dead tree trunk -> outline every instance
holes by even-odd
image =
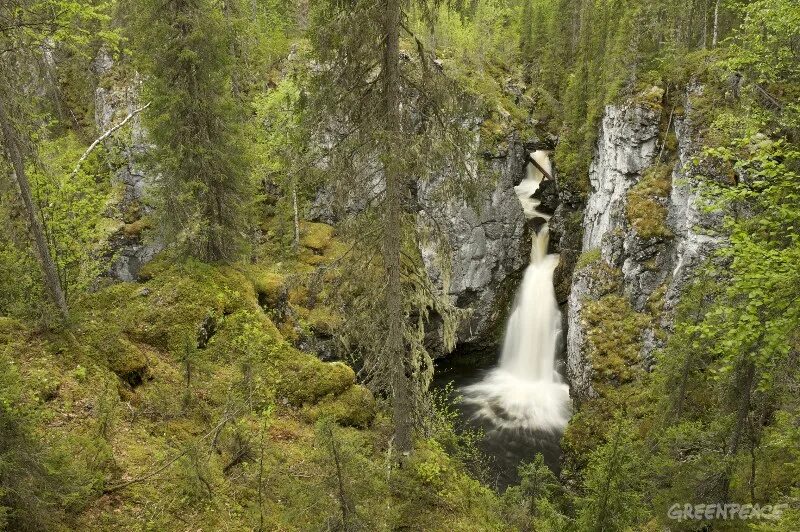
[[[720,0],[716,0],[714,10],[713,22],[712,39],[712,48],[715,48],[717,46],[718,38],[718,30],[719,16]]]

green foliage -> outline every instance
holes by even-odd
[[[97,277],[106,272],[112,258],[109,248],[108,239],[116,226],[115,222],[107,217],[109,204],[112,197],[111,180],[109,169],[110,157],[101,150],[95,150],[75,173],[74,166],[86,148],[78,142],[73,134],[69,133],[63,137],[41,141],[39,148],[40,165],[31,169],[30,176],[34,195],[39,203],[39,208],[64,291],[69,301],[77,294],[83,293],[96,284]]]
[[[796,305],[798,281],[797,262],[800,257],[800,241],[794,228],[800,225],[800,196],[797,191],[800,180],[800,150],[782,140],[773,140],[759,134],[752,137],[736,139],[727,147],[709,150],[709,155],[731,163],[736,173],[741,179],[736,187],[724,187],[708,182],[709,194],[717,198],[712,208],[721,208],[730,213],[725,221],[731,244],[721,254],[729,263],[726,277],[728,282],[724,295],[707,315],[704,324],[704,334],[715,339],[714,352],[722,363],[719,372],[728,372],[743,355],[753,361],[762,372],[759,388],[770,389],[772,371],[791,352],[788,340],[793,337],[795,326],[800,320]],[[748,216],[738,216],[739,208],[748,208]]]
[[[320,173],[309,160],[309,144],[313,141],[307,137],[308,131],[303,125],[306,95],[300,88],[300,84],[306,82],[305,63],[306,55],[299,53],[284,68],[281,79],[275,88],[255,96],[253,102],[257,122],[261,126],[257,129],[256,144],[257,148],[255,174],[264,182],[260,185],[267,191],[262,198],[264,214],[272,217],[270,228],[281,245],[275,251],[278,255],[289,249],[295,253],[299,251],[295,236],[296,225],[304,213],[316,190],[321,184]]]
[[[647,472],[646,451],[636,437],[634,425],[620,415],[615,421],[616,426],[609,441],[591,454],[585,473],[585,481],[586,495],[579,500],[577,524],[579,530],[589,531],[626,530],[642,522],[646,516],[646,502],[642,496],[646,484]]]
[[[247,210],[252,193],[248,185],[248,158],[244,143],[241,108],[232,93],[233,61],[229,53],[233,40],[232,29],[219,5],[212,0],[184,0],[166,4],[156,0],[143,0],[138,6],[140,11],[135,41],[147,78],[144,97],[152,103],[146,114],[148,132],[155,146],[151,154],[154,167],[160,176],[156,192],[159,203],[159,228],[165,241],[177,244],[187,255],[205,260],[233,260],[241,254],[244,246],[243,236],[248,221]]]
[[[538,452],[533,461],[521,464],[519,468],[520,485],[510,487],[503,493],[503,501],[506,507],[505,511],[509,521],[516,529],[523,530],[562,531],[571,529],[573,524],[569,518],[560,511],[559,504],[564,502],[563,489],[556,476],[545,463],[542,455]]]
[[[107,464],[109,450],[106,443],[80,431],[70,436],[69,442],[59,440],[50,443],[45,439],[41,425],[46,419],[19,372],[18,361],[11,355],[23,347],[15,342],[2,341],[0,345],[0,433],[4,434],[0,442],[0,525],[11,530],[55,530],[83,508],[87,499],[96,496],[102,483],[102,470]]]
[[[1,194],[0,199],[0,219],[5,220],[7,230],[0,233],[0,316],[23,317],[35,316],[45,303],[45,296],[42,290],[36,259],[27,245],[27,234],[21,223],[12,223],[13,202],[8,194]]]
[[[425,419],[426,426],[425,431],[428,436],[442,446],[446,453],[464,464],[473,477],[488,485],[491,483],[491,458],[481,450],[480,443],[484,436],[482,431],[471,428],[462,420],[456,405],[463,400],[454,387],[452,381],[442,388],[432,390],[428,398],[429,404]]]
[[[499,501],[489,489],[464,473],[463,465],[445,453],[441,446],[437,442],[428,440],[420,443],[408,460],[407,466],[394,472],[394,491],[408,495],[399,505],[397,526],[403,526],[418,530],[458,530],[469,529],[504,530],[508,528],[499,519]],[[436,514],[449,516],[444,522],[436,518]]]
[[[787,128],[800,128],[800,88],[800,52],[797,47],[797,40],[800,36],[800,10],[795,2],[788,0],[759,0],[752,2],[747,2],[737,6],[742,12],[742,24],[730,39],[728,56],[722,64],[727,71],[740,71],[752,85],[753,98],[769,108],[781,110],[775,118]]]

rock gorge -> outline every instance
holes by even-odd
[[[550,250],[561,255],[553,280],[563,318],[560,354],[574,398],[578,401],[594,396],[593,382],[603,361],[593,359],[593,351],[603,355],[592,340],[592,330],[601,325],[587,304],[601,311],[603,303],[624,305],[616,319],[633,319],[638,330],[627,337],[638,356],[624,363],[651,365],[652,354],[671,325],[671,312],[695,269],[720,245],[713,233],[721,220],[704,212],[695,176],[698,171],[692,160],[698,148],[693,140],[692,99],[704,89],[693,85],[669,110],[662,106],[662,92],[654,87],[648,96],[605,107],[589,172],[590,191],[585,198],[559,189],[559,169],[554,168],[554,181],[546,181],[536,194],[544,211],[552,215]],[[441,289],[445,282],[452,302],[467,313],[457,332],[457,353],[471,353],[490,358],[497,354],[506,317],[530,255],[531,221],[526,220],[514,189],[523,179],[533,149],[552,149],[554,140],[521,139],[514,133],[493,149],[470,155],[482,184],[476,198],[442,200],[437,179],[416,189],[421,224],[434,222],[450,249],[449,257],[441,257],[441,248],[431,244],[420,249],[428,276]],[[117,255],[110,275],[121,280],[136,280],[139,270],[161,249],[157,243],[141,238],[147,214],[147,169],[140,162],[148,147],[147,136],[136,116],[130,135],[116,141],[124,160],[114,177],[124,187],[118,210],[121,227],[112,243]],[[123,72],[104,51],[94,61],[100,81],[95,96],[97,129],[106,130],[140,106],[138,76]],[[335,224],[334,216],[318,206],[325,203],[325,192],[320,190],[310,218]],[[431,343],[438,356],[448,356],[433,332]],[[664,149],[674,136],[674,147]]]

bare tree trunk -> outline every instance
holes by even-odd
[[[385,114],[387,137],[384,147],[384,166],[386,185],[386,206],[384,213],[383,255],[386,278],[385,296],[387,325],[385,354],[391,373],[391,382],[393,402],[393,419],[395,427],[395,444],[401,455],[411,452],[414,422],[412,369],[404,343],[404,315],[401,279],[401,252],[403,232],[402,228],[403,179],[396,150],[401,132],[399,110],[399,38],[401,7],[400,0],[385,0],[384,19],[383,82]]]
[[[713,21],[712,40],[712,48],[715,48],[717,46],[718,38],[718,28],[719,14],[720,0],[716,0],[715,4]]]
[[[703,21],[702,42],[702,48],[707,49],[708,20],[708,0],[706,0],[704,5],[703,14]]]
[[[28,224],[34,240],[34,244],[41,267],[46,288],[51,299],[64,319],[68,319],[68,309],[62,285],[59,278],[57,270],[49,249],[45,235],[44,228],[38,216],[37,210],[32,199],[31,191],[24,165],[24,161],[17,134],[4,107],[2,100],[0,100],[0,130],[2,130],[4,148],[11,164],[13,175],[18,187],[25,209]]]

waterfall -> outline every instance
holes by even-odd
[[[515,189],[527,218],[542,218],[545,222],[533,236],[530,264],[526,269],[507,323],[502,352],[498,367],[492,370],[480,382],[463,388],[464,401],[476,407],[476,416],[488,419],[497,429],[516,429],[557,433],[565,427],[571,413],[569,391],[555,367],[555,360],[561,333],[561,316],[555,296],[553,281],[553,273],[559,261],[558,254],[547,254],[549,239],[548,215],[538,211],[539,200],[532,197],[545,177],[533,164],[529,163],[526,177]],[[531,155],[540,166],[549,172],[550,164],[546,151],[537,151]]]

